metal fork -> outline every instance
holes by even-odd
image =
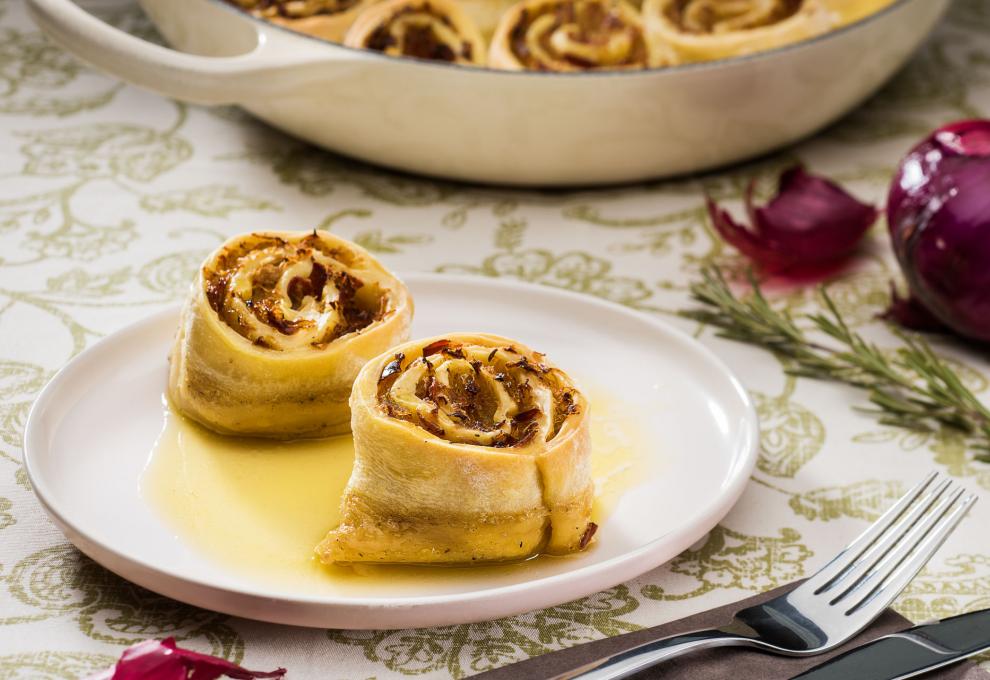
[[[956,527],[977,497],[931,473],[826,565],[792,591],[764,603],[738,611],[728,625],[648,642],[589,662],[587,653],[567,654],[587,645],[551,653],[561,656],[561,667],[571,666],[546,680],[616,680],[690,651],[717,646],[746,646],[772,653],[791,656],[810,656],[831,650],[858,634],[886,609],[916,575]],[[533,659],[476,675],[477,680],[536,678],[526,667]]]

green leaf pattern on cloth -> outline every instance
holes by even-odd
[[[713,590],[724,588],[748,591],[766,591],[805,576],[804,563],[814,554],[802,541],[801,535],[791,527],[780,528],[778,536],[753,536],[734,531],[723,526],[717,526],[700,547],[687,550],[666,566],[670,573],[687,577],[693,587],[685,592],[672,592],[659,585],[648,585],[641,590],[644,596],[658,600],[679,600],[696,597]]]
[[[149,212],[163,213],[181,211],[190,212],[209,217],[225,217],[237,211],[252,211],[279,210],[278,206],[266,200],[244,195],[236,186],[215,184],[187,190],[176,190],[143,196],[140,203],[142,208]]]
[[[443,671],[455,678],[460,678],[533,656],[580,643],[635,630],[641,627],[625,620],[625,616],[638,609],[639,603],[625,585],[595,594],[579,601],[507,619],[467,625],[393,631],[329,631],[330,640],[360,648],[368,660],[407,675],[417,675]]]
[[[860,398],[847,388],[787,377],[771,354],[725,341],[672,313],[688,305],[686,287],[704,265],[718,264],[732,275],[742,274],[748,263],[718,239],[706,220],[703,192],[737,211],[749,181],[767,198],[781,169],[798,161],[843,183],[862,199],[882,204],[891,172],[904,151],[935,125],[963,117],[990,115],[990,2],[959,0],[933,38],[890,84],[844,120],[799,146],[697,177],[594,190],[528,191],[472,186],[403,175],[328,154],[272,130],[236,108],[206,109],[173,102],[122,84],[86,67],[46,40],[29,21],[23,4],[0,0],[0,680],[75,679],[109,665],[127,645],[148,637],[174,636],[187,646],[257,668],[287,666],[294,680],[419,677],[459,678],[529,656],[677,618],[809,575],[928,470],[939,469],[985,497],[897,605],[915,621],[990,606],[990,466],[975,462],[956,433],[886,429],[850,407]],[[399,272],[427,271],[523,281],[592,296],[663,318],[697,337],[730,365],[753,396],[763,424],[761,460],[739,504],[718,526],[674,560],[632,581],[575,602],[490,622],[413,631],[311,631],[242,620],[175,602],[128,583],[79,554],[48,521],[31,492],[20,448],[29,409],[38,392],[63,364],[101,337],[182,299],[205,254],[231,235],[246,230],[325,228],[358,242]],[[881,221],[857,261],[828,281],[831,296],[851,324],[882,347],[895,341],[875,316],[886,306],[890,280],[898,277]],[[145,39],[162,42],[135,3],[83,0],[104,21]],[[986,398],[989,371],[982,354],[946,339],[937,343],[969,386]],[[770,288],[773,303],[802,314],[820,308],[821,299],[811,288]]]
[[[115,657],[105,654],[41,651],[42,652],[0,655],[0,680],[76,680],[113,665],[116,661]]]
[[[788,394],[777,397],[770,397],[758,392],[752,392],[761,426],[761,450],[757,465],[760,471],[776,477],[794,477],[802,467],[822,449],[825,441],[825,429],[820,419],[808,408],[790,399]]]
[[[860,519],[871,522],[876,521],[888,507],[907,491],[899,481],[867,480],[844,486],[818,488],[792,497],[788,503],[794,512],[810,520],[828,521],[845,517]]]
[[[0,498],[0,530],[12,525],[16,522],[14,515],[10,512],[12,505],[11,501],[6,498]]]

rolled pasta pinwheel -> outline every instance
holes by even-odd
[[[486,40],[490,39],[503,14],[519,0],[457,0],[458,3],[479,29],[482,35]]]
[[[405,286],[361,247],[322,231],[306,232],[262,232],[234,236],[211,254],[203,264],[184,308],[171,354],[168,390],[171,403],[183,414],[220,433],[285,438],[321,437],[348,432],[350,421],[348,400],[354,380],[366,362],[408,337],[413,304]]]
[[[894,0],[823,0],[824,4],[838,15],[838,20],[840,24],[852,23],[868,16],[876,13],[894,2]]]
[[[800,41],[829,30],[835,26],[838,16],[826,9],[821,0],[643,0],[642,15],[651,43],[659,49],[665,49],[673,53],[675,61],[679,63],[715,60],[753,53]]]
[[[461,64],[480,65],[485,64],[485,43],[478,28],[473,21],[454,0],[386,0],[362,13],[348,31],[344,41],[347,46],[376,50],[392,56],[403,56]]]
[[[661,46],[653,47],[647,39],[639,13],[625,0],[523,0],[508,10],[503,16],[494,34],[489,50],[488,64],[493,67],[510,70],[531,70],[559,72],[604,69],[635,69],[665,65],[668,57]]]
[[[565,554],[586,548],[597,528],[590,518],[594,493],[590,467],[589,404],[567,375],[542,355],[508,338],[482,334],[451,334],[403,344],[367,364],[356,381],[350,400],[356,461],[342,500],[342,521],[316,549],[324,563],[472,563],[525,558],[538,553]]]
[[[380,0],[226,0],[232,4],[254,15],[290,29],[339,43],[343,41],[345,33],[362,11]]]

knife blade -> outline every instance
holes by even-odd
[[[827,661],[790,680],[896,680],[913,677],[962,660],[990,648],[990,609],[982,610],[916,626],[910,629],[883,637]]]

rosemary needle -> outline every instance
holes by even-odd
[[[719,336],[769,349],[781,358],[788,373],[808,378],[841,382],[865,390],[873,407],[862,410],[874,415],[885,425],[932,432],[943,426],[964,432],[970,446],[978,452],[977,459],[990,463],[990,410],[970,391],[952,368],[934,352],[924,339],[893,330],[902,343],[892,351],[881,349],[849,328],[823,286],[821,292],[826,308],[824,313],[806,315],[812,326],[834,342],[827,345],[810,340],[788,312],[774,309],[761,291],[754,277],[750,275],[752,294],[737,298],[717,267],[703,269],[701,280],[690,287],[692,297],[702,307],[680,312],[682,316],[717,327]]]

